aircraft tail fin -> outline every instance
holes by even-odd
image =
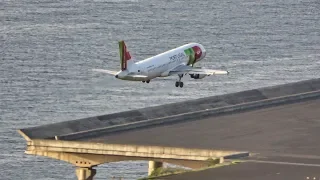
[[[130,68],[130,66],[136,62],[135,58],[131,56],[130,52],[128,50],[124,41],[122,40],[123,41],[119,41],[119,52],[120,56],[121,70],[126,70]]]

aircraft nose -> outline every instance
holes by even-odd
[[[199,46],[201,50],[202,54],[201,52],[201,59],[205,58],[206,54],[206,50],[203,46],[203,45],[200,44]]]
[[[202,57],[203,59],[206,55],[206,51],[205,49],[202,53]]]

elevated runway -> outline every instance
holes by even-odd
[[[117,160],[140,159],[146,159],[165,162],[169,161],[160,158],[160,154],[154,155],[155,151],[150,149],[156,147],[163,148],[163,155],[172,156],[170,148],[179,148],[184,150],[175,155],[185,158],[189,149],[201,149],[205,152],[234,152],[242,154],[249,151],[251,156],[245,160],[248,162],[230,166],[238,171],[240,177],[245,178],[252,164],[259,164],[254,167],[268,168],[271,175],[278,170],[278,166],[282,166],[289,170],[293,166],[298,167],[295,171],[299,171],[300,167],[313,167],[300,173],[320,174],[320,144],[317,137],[320,137],[320,78],[305,81],[217,96],[154,107],[76,120],[36,127],[22,129],[18,131],[28,142],[27,153],[31,154],[47,156],[67,161],[81,167],[86,167],[83,164],[79,165],[78,155],[81,154],[81,161],[99,164],[107,162],[117,161],[110,152],[116,153],[110,144],[117,144],[116,147],[124,147],[122,156],[128,156]],[[205,179],[210,179],[220,173],[219,177],[228,179],[233,171],[225,167],[199,172],[194,172],[189,176]],[[101,143],[101,148],[97,146],[96,151],[90,151],[91,143]],[[146,157],[137,150],[146,146],[149,151],[144,151]],[[96,155],[105,160],[97,162],[91,159],[97,159]],[[255,170],[256,175],[263,175],[264,171]],[[207,157],[220,157],[217,154],[203,157],[202,161]],[[92,155],[84,157],[82,153],[88,153],[89,151]],[[64,155],[73,153],[71,158]],[[181,177],[172,175],[172,179]],[[187,174],[181,176],[187,179]],[[283,176],[287,179],[292,176]],[[109,149],[104,149],[107,145]]]
[[[320,159],[320,145],[318,137],[320,137],[320,97],[318,99],[275,107],[267,108],[217,117],[205,118],[200,120],[182,123],[161,126],[144,129],[134,130],[82,140],[84,141],[105,142],[112,143],[135,144],[142,144],[168,146],[173,146],[189,148],[202,148],[237,149],[237,150],[254,152],[266,154],[285,154],[318,155]]]
[[[195,147],[202,148],[236,149],[240,151],[247,151],[251,153],[251,157],[247,158],[248,162],[221,168],[212,169],[201,172],[186,173],[180,177],[179,175],[161,179],[211,179],[214,177],[225,179],[257,179],[304,179],[311,176],[320,178],[320,145],[318,137],[320,137],[320,98],[313,100],[285,105],[218,117],[208,118],[202,120],[140,130],[136,130],[100,137],[90,139],[90,141],[113,143],[111,142],[125,143],[175,146],[189,148]],[[299,176],[296,175],[298,171]]]

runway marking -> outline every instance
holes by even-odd
[[[263,155],[265,157],[291,157],[296,158],[311,159],[320,159],[320,156],[316,155],[307,155],[295,154],[291,154],[285,153],[287,154],[275,153],[277,154],[271,153],[273,154],[269,153],[256,153],[253,155]]]
[[[285,162],[277,161],[269,161],[253,160],[247,160],[244,162],[249,162],[262,163],[277,164],[289,165],[304,166],[319,167],[320,167],[320,164],[316,164],[300,163]]]

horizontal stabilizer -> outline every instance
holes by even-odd
[[[92,69],[93,71],[98,72],[104,73],[112,75],[115,75],[119,72],[115,71],[102,69]]]

